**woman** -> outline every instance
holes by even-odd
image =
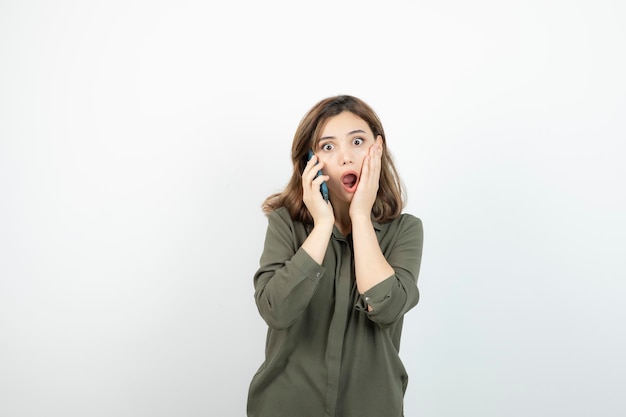
[[[263,208],[268,217],[268,226],[259,268],[254,276],[255,298],[260,313],[268,326],[265,360],[251,381],[247,408],[249,417],[401,417],[408,376],[398,355],[404,314],[417,304],[419,296],[417,281],[421,261],[423,234],[421,220],[404,212],[402,185],[386,146],[386,139],[381,122],[371,107],[357,97],[342,95],[321,100],[307,113],[297,128],[292,145],[293,174],[285,190],[266,198]],[[323,182],[327,186],[328,202],[320,191]],[[315,154],[308,159],[310,149]]]

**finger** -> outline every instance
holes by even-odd
[[[382,145],[378,139],[375,144],[370,147],[369,152],[370,159],[374,162],[375,162],[381,159],[382,155]]]
[[[379,158],[382,156],[382,144],[381,142],[377,140],[375,144],[372,147],[372,151],[374,157]]]
[[[303,172],[303,174],[308,171],[316,164],[317,160],[316,156],[314,154],[306,163]]]
[[[313,162],[312,158],[307,164],[303,172],[302,176],[308,180],[306,181],[312,181],[319,170],[320,170],[324,167],[324,163],[322,162]]]
[[[305,168],[309,168],[313,167],[319,163],[321,162],[317,156],[318,155],[313,155],[306,163]]]
[[[375,150],[374,155],[371,159],[372,159],[372,169],[376,170],[380,168],[381,164],[382,154],[382,148],[377,145]]]
[[[369,170],[369,166],[371,158],[369,154],[367,155],[366,155],[364,159],[363,164],[361,171],[361,179],[367,178]]]
[[[313,180],[312,185],[317,187],[321,186],[322,183],[329,180],[331,178],[327,175],[321,175],[319,176]]]
[[[312,171],[316,172],[320,170],[324,167],[324,163],[322,161],[316,160],[318,159],[314,156],[311,160],[308,161],[307,168]]]

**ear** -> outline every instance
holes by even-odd
[[[382,146],[383,144],[382,135],[378,135],[376,139],[376,144],[378,144]]]

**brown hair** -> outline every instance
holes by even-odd
[[[262,205],[262,209],[266,215],[279,208],[286,207],[293,219],[308,224],[312,224],[312,218],[303,201],[302,174],[306,164],[309,149],[315,148],[325,124],[328,119],[345,111],[349,111],[364,120],[370,128],[375,138],[380,134],[383,142],[383,149],[378,194],[372,209],[373,219],[381,223],[385,223],[399,216],[405,204],[405,195],[403,186],[393,162],[392,158],[387,149],[385,133],[379,118],[372,108],[360,99],[347,95],[340,95],[321,100],[303,117],[295,133],[293,140],[291,154],[293,165],[293,173],[286,187],[282,192],[273,194],[266,198]]]

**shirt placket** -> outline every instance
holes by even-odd
[[[348,318],[346,311],[349,302],[351,263],[351,251],[347,241],[343,238],[337,238],[332,240],[332,244],[336,245],[336,250],[343,255],[340,258],[339,272],[336,278],[335,287],[335,306],[332,319],[330,325],[326,353],[326,367],[328,376],[325,405],[325,417],[334,417],[337,403],[341,366],[344,336]]]

